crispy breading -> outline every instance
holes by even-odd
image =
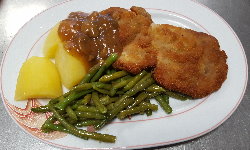
[[[157,64],[153,72],[153,76],[156,81],[166,89],[176,91],[193,97],[194,98],[201,98],[206,96],[219,89],[227,77],[228,67],[226,61],[227,57],[224,51],[220,50],[220,47],[217,39],[212,36],[207,34],[169,25],[154,25],[150,30],[150,34],[152,37],[152,44],[157,51]]]
[[[141,32],[149,29],[147,28],[151,25],[152,21],[150,14],[147,13],[146,10],[140,7],[136,7],[134,6],[130,8],[130,11],[126,9],[118,7],[112,7],[102,11],[101,14],[111,15],[112,17],[118,21],[119,27],[120,40],[122,45],[125,46],[135,39],[136,35]]]
[[[120,69],[136,74],[145,69],[149,68],[153,68],[153,77],[158,84],[169,90],[176,91],[190,96],[194,98],[201,98],[206,96],[219,89],[227,77],[228,67],[226,61],[227,57],[224,51],[221,50],[217,39],[210,35],[203,33],[166,24],[162,25],[151,24],[152,22],[150,15],[143,8],[137,7],[132,7],[131,11],[121,8],[113,7],[101,12],[104,14],[110,14],[114,18],[118,20],[121,42],[124,48],[118,60],[114,63],[113,67]]]
[[[121,54],[119,58],[113,65],[114,67],[118,69],[125,70],[134,74],[140,73],[143,70],[148,68],[153,67],[156,65],[156,49],[155,51],[151,44],[152,39],[151,38],[147,33],[147,32],[142,33],[138,34],[134,40],[126,46],[123,48],[123,52]]]
[[[129,10],[122,8],[116,7],[112,7],[105,10],[100,13],[104,14],[108,14],[118,21],[119,26],[119,30],[120,40],[123,47],[123,51],[119,59],[112,65],[116,68],[128,71],[135,74],[140,72],[140,71],[149,67],[153,67],[156,63],[156,57],[152,56],[156,52],[152,50],[150,36],[147,35],[148,29],[152,23],[152,20],[150,14],[146,12],[146,10],[140,7],[133,6]]]

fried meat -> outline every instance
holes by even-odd
[[[166,89],[176,91],[190,96],[194,98],[201,98],[206,96],[219,89],[225,80],[227,76],[228,67],[226,63],[227,56],[224,51],[220,50],[220,47],[217,39],[212,36],[207,34],[169,25],[153,25],[150,30],[152,38],[152,43],[153,47],[157,50],[157,63],[155,68],[153,72],[153,76],[156,81]]]
[[[152,68],[153,72],[153,77],[160,85],[169,90],[179,92],[190,96],[194,98],[201,98],[206,96],[219,89],[227,76],[228,67],[226,61],[227,57],[224,51],[220,49],[217,39],[210,35],[203,33],[170,25],[164,24],[161,25],[153,24],[150,16],[143,8],[137,7],[132,7],[131,11],[120,8],[110,8],[102,12],[102,13],[111,15],[118,20],[121,42],[123,45],[123,51],[117,61],[115,62],[114,67],[120,69],[136,74],[145,69]]]
[[[136,74],[140,73],[141,71],[145,69],[154,67],[156,64],[156,51],[152,45],[151,43],[152,39],[151,38],[148,34],[148,32],[142,32],[138,34],[134,40],[123,48],[123,52],[121,54],[119,58],[114,64],[113,66],[118,69],[125,70],[131,73]]]
[[[128,10],[123,8],[117,7],[112,7],[102,11],[101,14],[107,15],[111,15],[112,17],[118,21],[119,27],[120,40],[122,45],[125,46],[134,40],[137,35],[143,31],[149,30],[148,29],[152,22],[151,16],[150,14],[146,12],[146,10],[140,7],[137,7],[133,6]]]
[[[129,10],[122,8],[116,7],[112,7],[105,10],[100,13],[105,14],[111,15],[111,16],[118,21],[119,26],[119,30],[120,40],[123,47],[123,51],[119,59],[114,63],[114,67],[122,70],[126,70],[130,72],[135,74],[140,72],[140,71],[149,67],[153,67],[156,63],[156,59],[153,54],[156,52],[152,49],[150,36],[148,36],[148,29],[152,23],[152,20],[150,14],[148,14],[144,8],[132,6]]]

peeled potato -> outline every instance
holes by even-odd
[[[65,87],[69,89],[71,88],[80,82],[81,80],[86,74],[88,70],[88,69],[87,65],[84,65],[84,63],[82,61],[75,57],[71,55],[65,50],[62,43],[58,45],[58,49],[55,56],[55,62],[57,67],[60,74],[61,79],[62,83]]]
[[[58,35],[58,28],[60,24],[61,23],[59,23],[55,25],[50,31],[45,41],[43,49],[44,56],[50,58],[54,58],[55,56],[56,51],[58,47],[59,42],[60,44],[60,39]]]
[[[21,68],[19,74],[17,81],[16,89],[15,94],[15,100],[25,100],[31,98],[54,98],[59,96],[62,95],[62,88],[60,78],[60,76],[54,63],[51,62],[49,58],[33,56],[25,62],[24,63]]]

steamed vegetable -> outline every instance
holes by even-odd
[[[115,136],[93,132],[89,132],[85,130],[76,127],[90,126],[96,130],[101,130],[106,125],[116,118],[121,119],[125,119],[133,115],[140,114],[145,114],[149,117],[153,111],[158,111],[158,105],[149,103],[151,98],[155,98],[166,113],[171,113],[172,109],[169,104],[169,98],[166,90],[156,84],[150,73],[143,71],[139,74],[134,76],[122,71],[114,71],[111,65],[117,58],[117,54],[111,54],[104,63],[97,65],[90,69],[90,72],[74,87],[68,92],[52,100],[45,106],[41,106],[37,108],[33,108],[32,111],[37,112],[53,112],[53,116],[46,121],[42,127],[43,132],[59,131],[69,133],[81,138],[85,139],[89,138],[105,142],[115,142],[116,138]]]

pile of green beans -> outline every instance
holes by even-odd
[[[182,100],[188,99],[185,96],[165,90],[165,89],[155,84],[155,82],[150,73],[143,71],[136,75],[132,75],[125,71],[118,71],[112,68],[112,64],[117,60],[117,54],[113,53],[102,64],[100,63],[92,67],[87,75],[82,80],[79,84],[74,87],[68,92],[57,98],[51,99],[47,105],[34,108],[32,108],[32,111],[38,113],[52,112],[54,114],[44,122],[41,128],[43,132],[59,131],[71,134],[86,140],[90,138],[98,141],[114,143],[116,141],[116,137],[112,135],[98,133],[96,132],[90,132],[79,127],[93,126],[96,130],[100,130],[104,126],[111,122],[114,118],[124,119],[137,114],[145,114],[149,117],[152,113],[152,111],[158,111],[158,105],[150,103],[150,99],[155,98],[164,111],[168,114],[172,112],[172,109],[169,104],[169,95]]]

